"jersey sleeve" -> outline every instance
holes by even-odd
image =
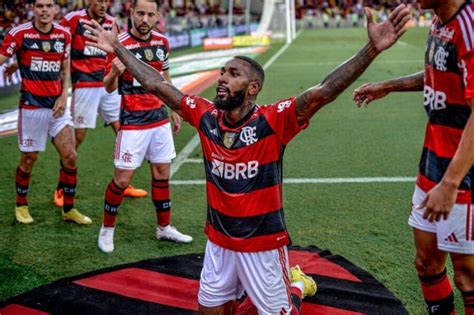
[[[282,100],[276,103],[262,107],[263,112],[268,122],[280,140],[283,145],[287,145],[299,132],[307,127],[308,123],[302,124],[304,125],[299,125],[296,115],[296,98],[289,98],[291,99]]]
[[[180,102],[182,115],[184,120],[190,123],[194,127],[198,128],[202,116],[207,112],[213,109],[214,105],[206,99],[196,96],[185,95]]]
[[[66,34],[65,47],[63,58],[63,60],[65,60],[69,59],[71,50],[71,44],[72,40],[71,35],[68,31]]]
[[[163,61],[162,71],[168,71],[169,69],[169,61],[170,47],[168,39],[166,37],[165,42],[165,57]]]
[[[16,53],[19,48],[21,44],[19,38],[17,38],[17,36],[12,35],[12,29],[7,35],[2,43],[1,47],[0,48],[0,54],[4,56],[11,57]],[[15,33],[18,34],[18,33],[19,32]]]
[[[470,50],[460,56],[459,65],[463,74],[464,86],[464,96],[466,100],[474,99],[474,51]]]
[[[70,20],[69,20],[65,17],[63,17],[60,22],[60,25],[64,27],[65,28],[70,31],[71,27],[71,25]]]

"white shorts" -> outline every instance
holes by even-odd
[[[241,297],[245,291],[260,314],[290,314],[291,306],[288,255],[286,246],[278,249],[259,252],[237,252],[220,247],[208,240],[201,274],[198,298],[199,304],[205,307],[216,307]]]
[[[19,108],[18,127],[18,141],[20,152],[30,152],[45,151],[47,138],[55,138],[63,128],[67,126],[74,126],[70,115],[68,111],[62,116],[58,118],[54,118],[52,114],[53,113],[52,109],[45,108],[31,109]]]
[[[433,222],[423,219],[424,209],[416,209],[415,207],[421,203],[427,194],[416,185],[413,197],[413,207],[408,222],[411,227],[427,232],[435,233],[437,236],[437,245],[440,250],[448,252],[464,254],[474,254],[474,213],[472,204],[455,204],[446,221],[442,219],[438,222]]]
[[[96,127],[97,114],[98,112],[106,123],[111,123],[119,120],[120,110],[120,96],[116,90],[111,93],[107,92],[104,87],[90,87],[88,88],[77,88],[73,90],[71,105],[71,112],[74,120],[75,128],[87,128],[92,129]]]
[[[117,134],[115,146],[114,161],[115,167],[121,169],[128,169],[133,170],[141,166],[143,159],[147,159],[151,164],[162,163],[171,163],[171,160],[176,157],[171,127],[170,122],[158,127],[148,129],[132,130],[122,130]]]

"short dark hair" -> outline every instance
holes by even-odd
[[[262,88],[265,78],[265,74],[264,70],[260,64],[255,60],[249,57],[245,56],[236,56],[233,58],[237,59],[242,60],[248,63],[257,76],[259,81],[260,81],[261,88]]]
[[[162,0],[146,0],[149,2],[155,2],[157,6],[158,10],[162,4]],[[138,1],[139,0],[133,0],[132,2],[132,6],[134,6],[135,7]]]
[[[33,0],[32,3],[33,1],[33,5],[36,5],[37,0]],[[55,4],[57,4],[57,0],[53,0],[53,4],[57,5]]]

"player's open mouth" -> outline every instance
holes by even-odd
[[[217,96],[221,97],[226,96],[228,95],[229,91],[228,89],[222,86],[218,86],[216,90],[217,94]]]

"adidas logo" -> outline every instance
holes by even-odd
[[[459,243],[459,242],[454,232],[449,235],[449,236],[444,239],[445,242],[458,243]]]
[[[31,46],[31,49],[39,49],[38,45],[35,43]]]

